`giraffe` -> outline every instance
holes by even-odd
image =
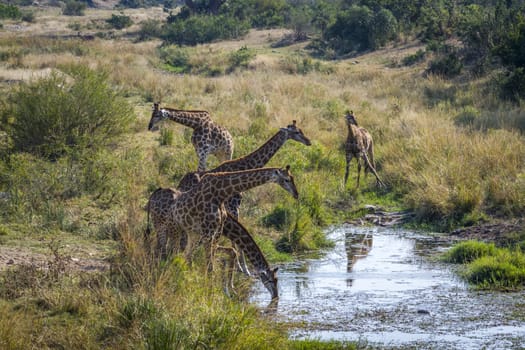
[[[148,130],[154,130],[156,124],[162,120],[168,119],[194,129],[191,140],[199,159],[197,171],[202,171],[206,170],[207,158],[209,154],[213,154],[221,161],[232,159],[234,146],[232,137],[227,129],[214,123],[211,118],[209,112],[205,111],[180,110],[169,108],[163,108],[159,109],[159,103],[153,104],[153,112],[148,126]]]
[[[284,168],[262,168],[233,172],[225,172],[204,174],[197,185],[188,191],[182,192],[176,189],[168,188],[157,189],[151,196],[148,203],[148,228],[150,216],[157,233],[157,244],[156,251],[161,258],[165,258],[170,251],[182,251],[181,240],[185,232],[187,240],[184,250],[185,258],[191,263],[193,250],[199,244],[204,244],[208,266],[208,270],[213,270],[213,260],[216,241],[223,231],[224,223],[227,217],[227,212],[224,206],[224,202],[233,193],[245,191],[268,182],[275,182],[297,199],[298,192],[288,166]]]
[[[380,186],[385,186],[376,171],[374,157],[373,144],[373,140],[371,135],[365,128],[359,127],[352,110],[345,115],[346,123],[348,127],[348,135],[345,144],[346,166],[344,180],[345,187],[348,179],[350,163],[353,157],[356,157],[358,169],[357,176],[357,187],[359,187],[360,174],[362,165],[360,160],[363,160],[365,168],[365,177],[370,170],[375,175],[376,179],[376,183]]]
[[[177,188],[182,191],[186,191],[193,187],[200,181],[200,177],[206,173],[211,173],[229,171],[236,171],[260,168],[266,165],[269,161],[286,142],[288,140],[293,140],[307,146],[311,146],[311,141],[305,136],[303,132],[297,125],[296,120],[292,120],[292,124],[283,127],[260,147],[246,156],[224,162],[215,168],[204,172],[191,172],[185,175],[178,184]],[[234,218],[238,220],[239,214],[239,209],[242,199],[242,193],[234,193],[225,203],[226,209]],[[250,274],[245,262],[243,251],[241,249],[239,257],[241,270],[248,275]]]
[[[227,213],[227,217],[224,222],[223,231],[223,235],[234,243],[238,250],[246,256],[255,270],[255,275],[258,276],[271,295],[272,300],[278,298],[277,280],[277,272],[278,268],[270,268],[268,263],[262,252],[246,228],[233,217],[231,213]]]

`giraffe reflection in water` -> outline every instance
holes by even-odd
[[[367,256],[372,247],[373,241],[373,234],[370,232],[365,233],[361,233],[345,232],[345,248],[347,256],[347,271],[348,273],[352,272],[354,265],[358,260]],[[347,286],[351,287],[353,284],[353,278],[347,278]]]

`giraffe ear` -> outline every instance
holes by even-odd
[[[272,270],[274,274],[275,273],[277,272],[279,268],[277,267],[276,267]]]
[[[289,171],[290,169],[290,165],[286,165],[286,170]]]
[[[154,103],[153,106],[153,111],[158,111],[159,109],[159,103],[157,102],[158,103]]]

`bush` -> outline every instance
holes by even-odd
[[[503,79],[502,84],[502,97],[511,100],[518,101],[521,99],[525,98],[525,67],[519,67],[514,69]]]
[[[245,35],[249,31],[249,26],[248,22],[225,16],[217,16],[201,15],[199,16],[192,16],[186,19],[178,19],[166,25],[163,31],[162,38],[166,43],[185,45],[195,45],[210,42],[217,40],[232,39]]]
[[[238,67],[243,68],[247,68],[249,63],[256,55],[254,51],[249,49],[245,46],[244,46],[237,50],[231,53],[228,60],[230,65],[230,71],[232,71]]]
[[[161,29],[160,21],[156,20],[151,19],[144,21],[141,24],[139,32],[139,40],[146,40],[152,38],[160,37],[162,32]]]
[[[420,62],[424,60],[426,52],[423,50],[419,49],[415,54],[409,55],[403,58],[402,60],[402,64],[405,66],[410,66]]]
[[[72,16],[83,16],[86,5],[85,3],[73,0],[69,0],[68,2],[67,0],[62,11],[63,15]]]
[[[187,51],[183,48],[178,47],[174,45],[170,45],[159,48],[159,55],[161,60],[165,63],[170,66],[170,70],[179,73],[187,73],[191,72],[192,67],[190,61],[190,57]]]
[[[17,19],[22,17],[22,14],[18,7],[13,5],[8,5],[0,3],[0,19]]]
[[[440,55],[435,60],[431,61],[429,66],[426,73],[434,74],[448,78],[451,78],[460,74],[463,67],[463,65],[459,57],[455,52],[451,52],[451,53]]]
[[[125,15],[116,15],[112,14],[111,18],[106,20],[106,21],[112,28],[119,29],[123,29],[128,27],[132,25],[133,23],[130,17]]]
[[[479,110],[472,106],[466,106],[463,110],[454,117],[454,123],[457,125],[464,125],[468,126],[473,125],[476,120],[480,117],[480,113]]]
[[[68,152],[76,149],[95,148],[105,145],[128,129],[133,117],[132,108],[108,85],[106,73],[93,71],[83,66],[71,66],[67,68],[70,77],[55,72],[49,76],[27,84],[23,84],[18,87],[10,98],[10,112],[15,120],[8,131],[12,138],[15,150],[34,154],[52,159],[59,157]]]

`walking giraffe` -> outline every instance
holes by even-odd
[[[151,196],[148,203],[148,229],[150,215],[157,234],[157,254],[163,259],[172,251],[182,251],[180,244],[184,233],[186,233],[187,241],[183,252],[186,258],[191,264],[193,249],[201,242],[205,247],[208,270],[213,270],[213,261],[216,241],[223,231],[224,224],[227,217],[227,212],[224,206],[224,201],[234,193],[245,191],[268,182],[275,182],[298,199],[298,192],[288,165],[285,169],[275,168],[263,168],[234,172],[211,173],[203,176],[198,184],[189,190],[184,192],[169,188],[161,188],[155,191]]]
[[[348,128],[348,135],[345,144],[346,163],[344,181],[345,187],[348,179],[350,162],[354,156],[357,160],[357,187],[359,187],[360,174],[362,165],[361,160],[364,162],[365,170],[365,178],[369,170],[375,175],[377,184],[384,187],[384,184],[378,175],[376,171],[374,158],[373,141],[372,137],[366,129],[358,126],[358,124],[352,111],[346,113],[345,117]]]
[[[221,162],[232,158],[234,145],[232,136],[227,129],[213,122],[208,111],[179,110],[170,108],[163,108],[159,109],[159,103],[153,104],[153,112],[148,126],[148,130],[154,130],[156,124],[162,120],[168,119],[194,129],[191,139],[199,160],[197,171],[206,171],[207,158],[209,154],[215,155]]]

